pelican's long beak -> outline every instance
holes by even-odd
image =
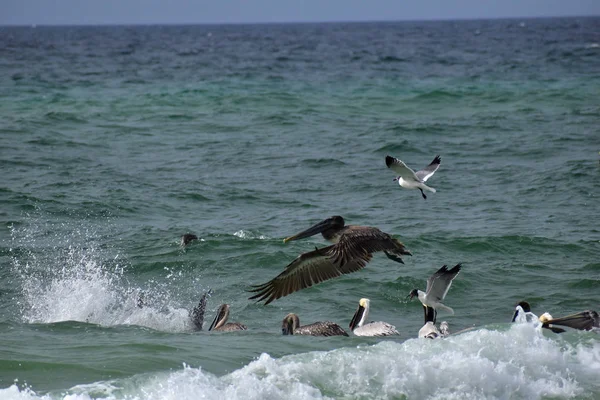
[[[209,331],[210,331],[216,327],[221,320],[225,317],[226,311],[226,307],[221,306],[219,310],[213,321],[210,326],[208,330]]]
[[[349,327],[353,331],[358,324],[361,319],[365,309],[362,305],[359,305],[359,306],[350,322]]]
[[[585,311],[559,318],[542,321],[544,323],[557,325],[561,325],[576,329],[583,330],[591,330],[594,326],[594,321],[598,318],[598,314],[593,311]]]
[[[285,335],[293,335],[292,322],[291,320],[287,319],[285,319],[282,324],[282,334]]]
[[[309,228],[295,235],[288,237],[283,240],[285,243],[289,241],[301,239],[305,238],[321,233],[332,225],[332,221],[330,218],[320,222]]]

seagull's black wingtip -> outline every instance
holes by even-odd
[[[386,166],[389,168],[394,162],[395,158],[388,155],[387,154],[385,160],[386,162]]]

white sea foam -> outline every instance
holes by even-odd
[[[263,240],[268,239],[268,237],[264,235],[258,234],[251,231],[244,230],[240,230],[236,232],[233,235],[242,239],[256,239]]]
[[[289,398],[302,399],[347,398],[477,399],[597,398],[600,388],[597,378],[600,374],[600,343],[591,333],[575,333],[580,344],[572,345],[560,337],[553,335],[545,337],[540,328],[530,324],[513,324],[508,331],[482,329],[439,340],[410,339],[402,343],[387,341],[374,345],[292,355],[276,359],[264,354],[246,366],[229,374],[219,377],[197,368],[186,366],[179,371],[133,377],[123,380],[77,386],[52,398],[77,399],[103,398],[114,399],[274,399]],[[7,400],[49,398],[39,397],[29,389],[19,391],[15,385],[0,391],[0,397]]]
[[[32,253],[27,256],[13,257],[14,271],[21,276],[22,288],[21,312],[24,321],[30,323],[54,323],[64,321],[77,321],[97,324],[104,326],[127,325],[136,325],[169,332],[185,332],[193,329],[188,310],[179,306],[171,297],[169,288],[162,288],[158,286],[142,289],[131,286],[124,276],[125,265],[120,262],[118,255],[110,257],[110,262],[106,261],[108,255],[96,249],[91,242],[85,243],[86,247],[69,243],[71,238],[53,238],[54,245],[43,253]],[[170,274],[164,278],[168,281],[181,278]],[[140,299],[144,300],[143,308],[138,306]],[[23,257],[26,265],[21,265]],[[81,235],[91,236],[87,232]]]

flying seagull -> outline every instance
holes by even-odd
[[[441,161],[441,157],[438,154],[431,163],[422,170],[415,172],[402,161],[396,158],[386,155],[386,166],[391,169],[398,175],[394,180],[397,180],[400,186],[409,189],[419,189],[424,199],[428,197],[424,194],[423,190],[426,190],[435,193],[435,189],[425,185],[425,182],[436,172],[440,165]]]
[[[329,321],[321,322],[316,322],[308,325],[300,326],[300,323],[298,315],[291,313],[284,317],[282,324],[282,335],[299,335],[322,336],[348,336],[347,332],[337,324]]]
[[[438,310],[444,310],[454,315],[453,309],[441,303],[445,297],[451,285],[453,280],[461,270],[461,265],[460,263],[448,270],[446,264],[427,279],[427,287],[425,292],[417,289],[412,290],[409,295],[410,299],[417,297],[425,307],[429,307],[434,309],[433,318],[432,322],[435,320]],[[427,320],[427,308],[425,310],[426,318]]]
[[[365,322],[368,316],[370,307],[370,300],[366,298],[362,298],[359,302],[359,306],[352,319],[349,326],[350,328],[356,336],[384,336],[399,335],[399,333],[394,326],[386,322],[378,321],[365,324]]]
[[[285,239],[283,243],[304,238],[321,233],[325,239],[335,244],[302,254],[289,264],[284,271],[270,281],[260,285],[253,286],[249,291],[257,293],[248,299],[265,300],[265,305],[275,300],[300,290],[333,278],[360,270],[366,266],[375,252],[383,251],[387,257],[399,263],[404,263],[401,255],[412,255],[400,241],[374,227],[347,225],[341,216],[335,216],[324,220],[306,230]]]

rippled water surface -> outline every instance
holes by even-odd
[[[600,68],[600,18],[333,24],[0,28],[0,397],[8,399],[119,399],[278,398],[540,399],[600,397],[600,345],[595,332],[568,332],[560,336],[526,324],[509,325],[515,303],[526,298],[537,315],[547,310],[556,316],[600,307]],[[271,279],[299,254],[326,245],[321,236],[283,244],[282,239],[332,215],[342,215],[347,223],[376,226],[400,239],[414,253],[403,266],[377,254],[365,269],[287,296],[266,306],[248,301],[247,287]],[[392,322],[402,334],[394,339],[281,337],[281,319],[292,311],[305,323],[331,319],[346,328],[362,296],[372,299],[370,319]],[[451,265],[464,263],[446,299],[456,315],[444,315],[453,331],[477,328],[436,342],[415,339],[424,319],[420,305],[405,298],[413,287],[424,289],[427,277],[444,264]],[[442,168],[427,182],[438,191],[423,201],[419,192],[399,188],[383,161],[389,153],[419,170],[440,153]],[[195,332],[188,313],[210,287],[205,329],[221,303],[231,304],[231,320],[246,323],[248,331],[228,334]],[[181,234],[194,232],[200,239],[183,250],[178,244]]]

